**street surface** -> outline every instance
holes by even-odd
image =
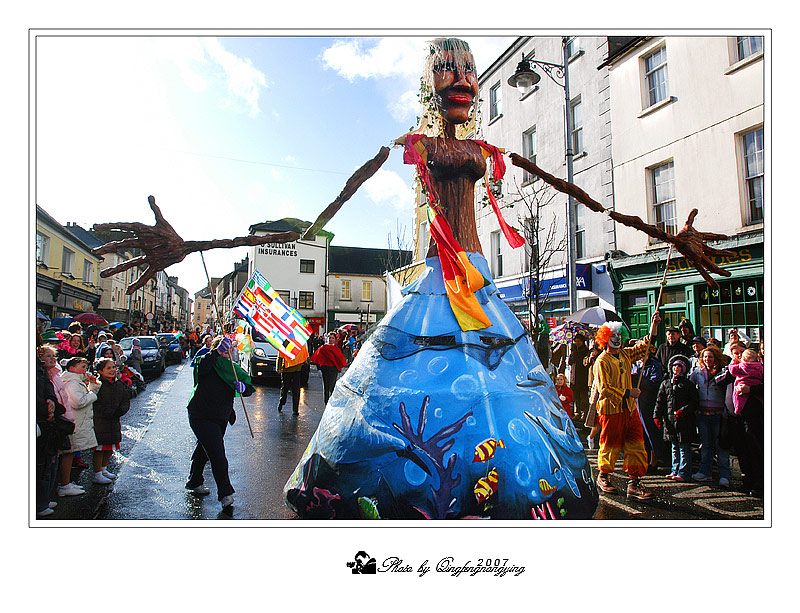
[[[316,429],[324,408],[321,375],[312,368],[308,389],[302,391],[299,417],[292,414],[290,399],[281,414],[277,412],[279,390],[276,384],[257,383],[257,392],[245,400],[255,439],[251,437],[240,400],[236,401],[237,422],[227,430],[225,441],[232,482],[236,490],[232,515],[221,513],[209,464],[206,468],[206,484],[211,490],[210,496],[198,497],[184,490],[195,439],[188,425],[186,407],[192,388],[192,375],[188,359],[169,367],[161,377],[149,382],[146,390],[131,401],[131,411],[122,418],[123,442],[108,467],[119,476],[111,486],[91,484],[91,470],[73,471],[73,479],[88,490],[84,496],[56,498],[58,505],[54,514],[39,521],[76,520],[104,520],[297,519],[283,502],[283,487]],[[643,477],[643,484],[656,495],[648,502],[628,501],[624,495],[625,481],[620,462],[612,482],[623,492],[616,495],[601,494],[596,520],[761,520],[764,516],[764,501],[735,491],[741,482],[738,464],[732,456],[733,476],[731,490],[719,487],[716,480],[706,483],[675,483],[665,478],[666,470]],[[595,471],[597,450],[586,450],[590,463]],[[84,458],[91,464],[91,452]],[[580,428],[583,441],[587,433]]]

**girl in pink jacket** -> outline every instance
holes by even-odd
[[[764,375],[763,364],[758,361],[758,356],[756,352],[748,349],[742,353],[742,360],[738,363],[733,363],[729,365],[729,371],[735,377],[734,388],[733,401],[735,412],[738,416],[744,407],[748,399],[748,395],[741,392],[743,386],[752,386],[762,384],[764,379]]]

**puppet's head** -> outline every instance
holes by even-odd
[[[468,44],[464,41],[456,38],[437,38],[428,42],[428,48],[421,83],[421,111],[420,124],[414,132],[422,132],[429,136],[440,136],[444,133],[442,119],[460,128],[456,135],[463,139],[472,128],[470,120],[476,116],[478,101],[478,86],[474,60]]]
[[[605,348],[616,349],[620,349],[628,339],[629,335],[625,327],[622,322],[606,322],[599,330],[596,335],[595,341],[598,346]]]

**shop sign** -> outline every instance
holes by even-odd
[[[718,266],[723,267],[727,264],[744,263],[752,261],[753,257],[749,248],[746,247],[735,250],[735,255],[729,256],[715,256],[710,259]],[[675,260],[671,260],[670,264],[668,268],[669,272],[688,271],[694,269],[686,258],[679,258]]]
[[[296,244],[295,242],[282,244],[278,243],[267,243],[257,248],[257,254],[259,255],[285,257],[297,257],[298,254]]]
[[[540,296],[548,295],[548,297],[563,296],[568,294],[566,275],[548,279],[541,280]],[[529,278],[524,278],[519,282],[523,285],[518,284],[497,288],[501,299],[507,302],[523,300],[529,295],[528,288]],[[591,290],[591,265],[587,264],[585,265],[580,265],[576,267],[576,288],[579,290]]]

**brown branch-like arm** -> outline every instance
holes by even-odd
[[[102,271],[101,276],[105,278],[136,266],[147,265],[142,276],[129,286],[125,292],[129,295],[141,287],[159,271],[183,260],[189,253],[213,249],[260,245],[268,243],[286,243],[303,238],[312,239],[352,196],[363,183],[373,176],[388,158],[389,149],[383,146],[377,155],[353,173],[336,199],[321,213],[317,219],[302,235],[298,232],[287,232],[258,236],[251,235],[229,239],[217,239],[206,241],[184,241],[164,217],[153,196],[147,198],[156,221],[154,226],[133,222],[103,223],[94,225],[95,230],[122,230],[135,235],[118,241],[111,241],[92,250],[94,254],[99,256],[123,249],[136,249],[142,251],[142,255]]]
[[[564,180],[558,178],[546,172],[529,160],[515,153],[509,153],[513,165],[517,166],[538,177],[558,190],[565,194],[570,195],[593,211],[598,212],[606,212],[606,209],[599,203],[593,199],[583,190],[577,186]]]
[[[376,156],[363,165],[349,178],[341,192],[334,201],[330,203],[317,219],[306,231],[303,235],[303,239],[310,239],[314,237],[338,211],[345,202],[350,199],[360,186],[375,174],[387,159],[390,152],[389,148],[385,147],[381,148]]]
[[[573,197],[593,211],[606,213],[617,222],[636,229],[658,240],[672,244],[713,288],[717,288],[718,284],[707,271],[712,271],[723,276],[731,276],[730,271],[724,270],[712,260],[713,256],[729,256],[734,255],[733,251],[710,247],[704,242],[710,240],[721,240],[729,237],[725,235],[708,232],[699,232],[693,228],[693,222],[698,212],[697,208],[691,211],[683,228],[675,236],[662,230],[655,225],[647,223],[637,216],[625,215],[605,208],[577,186],[545,172],[529,160],[514,153],[509,153],[512,163],[538,177],[559,191]]]

